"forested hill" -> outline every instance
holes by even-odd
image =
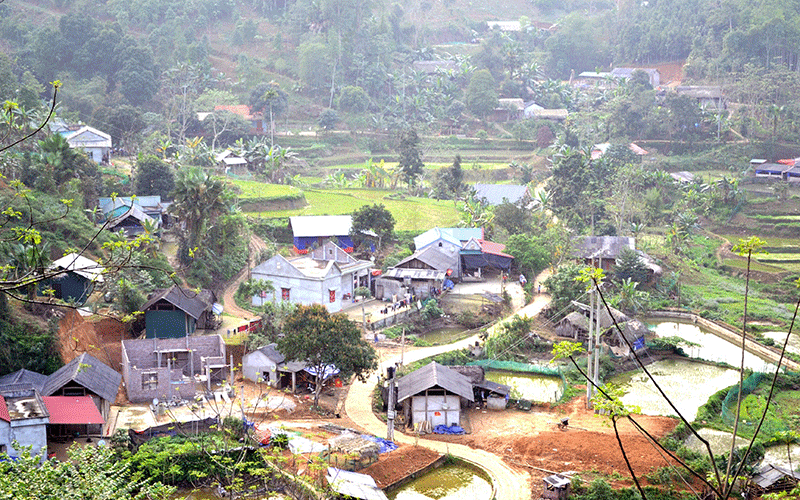
[[[62,111],[111,130],[119,142],[121,130],[143,120],[151,125],[157,118],[170,123],[191,111],[209,111],[217,104],[248,104],[257,85],[272,81],[291,97],[295,113],[318,114],[325,108],[370,116],[363,125],[382,126],[408,111],[408,104],[397,110],[398,96],[412,92],[414,114],[401,118],[428,121],[458,114],[465,104],[466,85],[473,70],[489,70],[500,96],[530,99],[534,82],[569,78],[570,74],[622,65],[650,65],[673,60],[689,61],[684,73],[697,82],[732,81],[743,68],[784,68],[796,72],[800,23],[800,0],[490,0],[408,0],[391,3],[359,0],[7,0],[0,4],[0,48],[9,58],[0,57],[0,100],[13,99],[30,108],[48,94],[47,82],[63,80]],[[415,92],[415,61],[448,60],[448,78]],[[519,31],[488,30],[488,20],[518,21]]]

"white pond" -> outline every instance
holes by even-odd
[[[698,409],[707,402],[709,397],[720,390],[738,383],[738,372],[735,370],[697,362],[686,359],[666,359],[647,365],[648,370],[684,417],[690,422],[695,419]],[[638,370],[613,377],[610,381],[624,388],[625,394],[622,398],[623,403],[640,407],[643,414],[650,415],[677,416],[675,412],[662,397],[651,380],[642,371]]]

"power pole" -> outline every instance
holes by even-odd
[[[596,320],[594,313],[594,303],[595,297],[594,290],[589,290],[589,326],[588,337],[589,345],[587,351],[587,370],[586,393],[586,408],[591,410],[592,406],[591,400],[593,395],[593,388],[591,382],[594,380],[592,356],[593,352],[594,328],[595,328]]]
[[[395,414],[395,367],[387,367],[387,373],[389,380],[389,390],[387,410],[387,440],[393,441],[394,424]]]

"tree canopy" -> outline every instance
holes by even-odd
[[[354,238],[361,241],[368,239],[367,232],[374,232],[377,236],[377,247],[381,248],[383,242],[389,239],[393,234],[395,223],[394,217],[384,204],[375,204],[371,205],[364,205],[355,210],[352,215],[352,226],[351,233]]]
[[[309,306],[301,305],[285,319],[283,333],[285,337],[278,339],[278,349],[288,360],[305,361],[316,373],[315,378],[314,405],[318,406],[319,396],[323,387],[323,377],[326,367],[332,365],[340,370],[340,376],[345,378],[354,375],[362,381],[372,370],[377,369],[377,356],[371,345],[364,340],[358,327],[344,313],[330,314],[323,305],[316,304]]]

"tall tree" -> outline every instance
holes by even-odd
[[[402,132],[398,149],[399,157],[398,167],[401,173],[402,178],[408,184],[409,188],[413,187],[416,183],[417,179],[423,172],[424,164],[421,158],[421,153],[419,149],[420,139],[417,133],[414,129],[410,128]]]
[[[384,204],[375,204],[371,205],[364,205],[355,210],[352,215],[352,226],[351,233],[353,237],[359,240],[363,240],[366,232],[370,231],[376,233],[378,240],[377,247],[381,248],[382,242],[390,238],[394,230],[395,220],[391,212],[386,208]]]
[[[229,211],[229,206],[232,200],[232,195],[223,179],[210,176],[201,169],[196,167],[185,167],[178,170],[175,181],[175,189],[173,194],[174,202],[170,207],[170,211],[184,224],[185,232],[181,234],[182,247],[179,256],[183,263],[190,263],[192,254],[198,246],[207,228],[211,226],[219,216]]]
[[[174,175],[170,166],[165,162],[154,155],[140,155],[137,160],[135,174],[135,194],[139,196],[157,195],[168,200],[175,186]]]
[[[496,108],[498,104],[498,96],[495,81],[489,70],[480,70],[473,73],[466,91],[465,97],[467,106],[470,111],[479,117],[484,118]]]
[[[358,327],[344,313],[330,314],[323,305],[316,304],[309,306],[300,305],[284,322],[284,337],[278,340],[278,349],[288,360],[305,361],[315,372],[314,406],[318,406],[319,396],[322,391],[325,373],[332,365],[340,370],[340,377],[346,378],[353,375],[363,381],[368,374],[377,367],[377,356],[372,346],[364,340]]]

